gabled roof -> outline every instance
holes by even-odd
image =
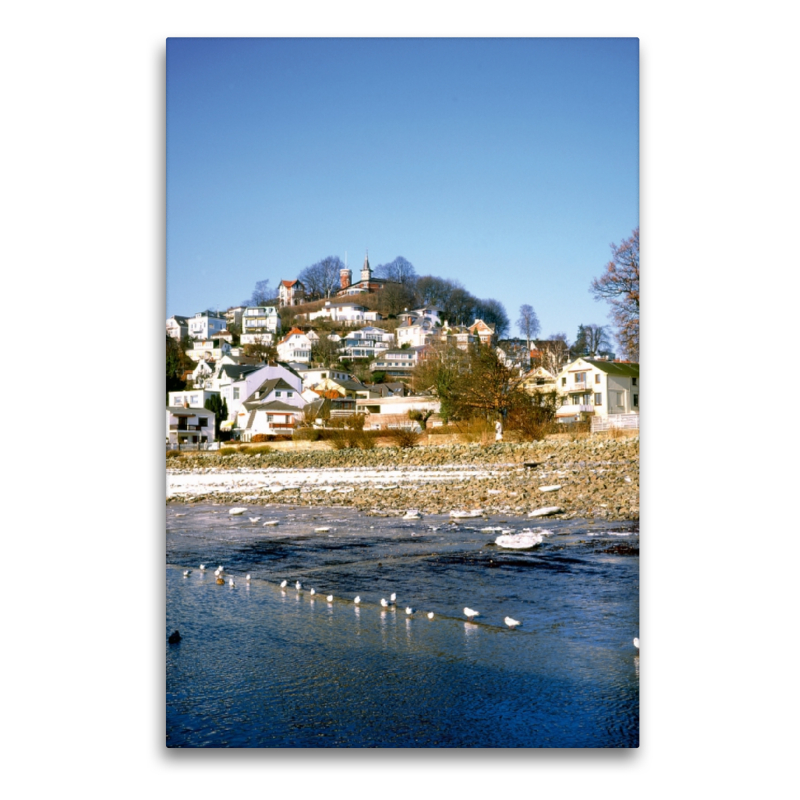
[[[188,318],[184,316],[175,314],[166,321],[174,320],[181,325],[188,325]]]
[[[281,285],[286,286],[284,287],[290,288],[296,284],[300,284],[302,287],[302,283],[299,280],[295,279],[290,281],[286,280],[281,280]]]
[[[237,381],[241,380],[248,375],[260,369],[262,365],[245,365],[223,364],[220,369],[220,375],[224,374],[233,381]]]
[[[254,411],[265,411],[268,413],[284,413],[289,412],[296,413],[300,413],[303,411],[299,407],[286,404],[276,400],[266,403],[260,403],[255,405],[247,406],[248,410]]]
[[[305,335],[305,332],[301,329],[296,327],[292,327],[286,334],[284,338],[280,342],[281,344],[287,341],[291,336],[296,335]]]
[[[639,377],[639,364],[628,362],[612,362],[608,361],[585,358],[583,360],[600,370],[608,374],[626,377]]]
[[[273,390],[281,390],[298,391],[281,377],[266,380],[250,394],[243,404],[248,409],[261,403],[261,398],[266,398]]]

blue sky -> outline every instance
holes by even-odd
[[[169,39],[167,45],[167,316],[238,304],[249,296],[257,280],[294,279],[303,268],[328,255],[339,255],[357,270],[368,246],[373,267],[402,255],[423,273],[459,280],[474,296],[502,301],[513,324],[523,302],[535,307],[545,336],[563,330],[572,341],[579,323],[607,324],[608,305],[594,301],[587,289],[609,259],[609,243],[626,239],[638,224],[639,116],[638,39]]]

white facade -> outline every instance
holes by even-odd
[[[166,320],[166,335],[179,341],[188,336],[189,334],[188,319],[185,317],[176,315]]]
[[[274,378],[282,378],[297,390],[298,394],[302,391],[302,380],[292,372],[278,365],[267,365],[252,371],[232,370],[233,373],[242,372],[241,377],[234,379],[227,378],[225,372],[220,372],[215,380],[215,388],[219,391],[222,398],[226,402],[228,410],[228,420],[236,420],[243,404],[257,388],[267,380]]]
[[[344,341],[341,357],[350,359],[367,358],[374,357],[394,346],[395,338],[393,333],[375,327],[369,326],[348,334]]]
[[[189,335],[192,339],[201,340],[209,340],[217,333],[227,328],[227,322],[224,316],[209,312],[198,312],[196,315],[188,320],[189,331]]]
[[[401,347],[406,344],[412,347],[421,347],[433,339],[439,329],[432,320],[423,318],[412,324],[406,324],[399,326],[396,330],[396,335],[397,345]]]
[[[274,338],[281,330],[281,321],[277,309],[271,306],[259,306],[255,307],[247,307],[242,316],[242,343],[256,343],[256,341],[245,341],[245,337],[258,336],[266,334],[270,335],[269,344]]]
[[[196,445],[215,441],[215,413],[206,409],[192,408],[187,408],[182,407],[166,407],[166,441],[169,446],[174,447],[181,445]]]
[[[337,323],[349,325],[362,324],[366,321],[377,321],[381,319],[381,315],[376,311],[370,311],[360,304],[350,301],[341,301],[335,302],[327,301],[322,309],[308,315],[309,321],[321,318],[325,318]]]
[[[186,351],[186,355],[194,361],[197,362],[201,360],[212,360],[216,361],[230,353],[231,346],[226,339],[211,339],[209,340],[195,340],[192,348]]]
[[[287,335],[277,346],[278,356],[281,361],[294,361],[302,363],[309,363],[311,356],[311,342],[306,334],[295,328],[290,331]]]
[[[205,408],[205,402],[213,396],[219,396],[219,392],[198,388],[194,389],[187,389],[168,393],[168,406],[173,407],[180,407],[188,404],[189,407],[203,409]]]
[[[639,364],[604,361],[597,359],[580,358],[569,364],[559,373],[556,385],[558,391],[562,396],[562,405],[557,412],[557,417],[564,421],[579,417],[580,413],[587,413],[600,418],[606,418],[612,415],[639,413]]]

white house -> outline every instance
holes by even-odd
[[[224,315],[209,311],[199,312],[193,317],[188,320],[189,331],[189,335],[192,339],[201,340],[208,340],[213,338],[215,334],[226,329],[227,325],[227,321]]]
[[[207,360],[217,361],[225,355],[229,354],[231,350],[230,335],[225,329],[218,336],[207,340],[194,340],[192,348],[186,351],[186,355],[194,361]]]
[[[366,414],[364,429],[377,430],[401,427],[408,427],[411,423],[409,416],[409,411],[429,411],[435,414],[440,410],[440,400],[428,396],[393,396],[389,397],[374,397],[356,400],[358,412]]]
[[[382,317],[378,312],[369,310],[364,306],[348,299],[340,301],[326,301],[325,306],[321,309],[308,315],[309,321],[321,318],[325,318],[337,323],[348,325],[360,324],[366,321],[379,321]]]
[[[581,412],[605,419],[611,415],[639,413],[639,365],[634,363],[605,361],[600,359],[579,358],[564,367],[557,377],[557,390],[562,396],[562,405],[556,412],[559,421],[568,421],[580,418]]]
[[[281,321],[276,308],[271,306],[260,306],[256,307],[247,307],[242,316],[242,325],[241,344],[272,344],[281,328]]]
[[[246,309],[246,306],[236,306],[228,309],[224,314],[228,330],[233,326],[241,326],[243,314]]]
[[[282,377],[271,377],[262,382],[243,403],[237,414],[237,426],[241,431],[241,440],[250,441],[255,434],[273,435],[290,433],[302,416],[306,401],[300,391],[301,387],[294,382],[290,383]]]
[[[298,280],[282,280],[279,286],[279,303],[281,307],[298,305],[304,302],[305,298],[305,286]]]
[[[408,323],[405,322],[396,329],[396,338],[398,346],[408,345],[412,347],[422,347],[433,339],[440,330],[434,321],[429,318],[424,318],[420,317]]]
[[[168,393],[168,406],[173,407],[187,407],[205,409],[205,402],[213,396],[219,396],[219,392],[202,389],[186,389]]]
[[[370,372],[385,372],[389,375],[397,376],[406,375],[410,375],[419,362],[420,356],[425,347],[409,347],[411,348],[389,349],[381,352],[370,366]]]
[[[277,345],[278,356],[281,361],[295,361],[303,363],[309,363],[311,356],[311,342],[306,334],[301,330],[297,328],[292,328],[282,340]]]
[[[241,366],[224,364],[220,368],[212,383],[212,387],[220,392],[222,399],[226,402],[228,410],[228,428],[238,420],[238,413],[242,405],[264,381],[274,378],[282,378],[299,394],[302,390],[302,381],[295,372],[282,365],[252,366]]]
[[[372,358],[389,349],[394,345],[395,338],[393,333],[372,326],[368,326],[352,332],[346,336],[340,358],[355,359]]]
[[[188,336],[189,332],[188,318],[184,316],[175,315],[166,321],[166,335],[179,341]]]
[[[174,448],[183,445],[198,445],[215,441],[215,413],[206,409],[194,408],[182,406],[167,406],[166,411],[166,441],[169,446]]]

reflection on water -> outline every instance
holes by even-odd
[[[182,747],[638,747],[639,658],[631,640],[638,635],[638,527],[632,523],[547,522],[553,534],[532,551],[504,551],[492,544],[497,534],[479,529],[500,524],[516,532],[537,525],[503,516],[453,526],[441,516],[407,520],[364,517],[349,509],[269,509],[278,526],[253,526],[247,518],[231,518],[225,505],[167,508],[167,633],[179,628],[183,641],[167,647],[167,744]],[[201,564],[223,564],[236,586],[217,586],[213,572],[196,569]],[[381,608],[379,600],[397,592],[396,606]],[[464,620],[464,606],[481,610],[475,621]],[[502,622],[507,614],[523,623],[513,631]],[[325,534],[314,533],[316,527],[331,527]]]

